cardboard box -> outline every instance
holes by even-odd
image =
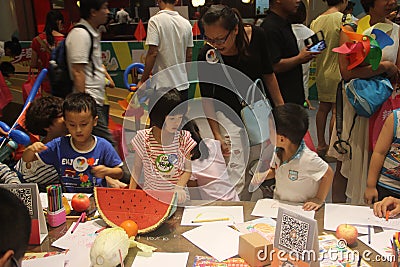
[[[250,266],[255,267],[264,266],[270,264],[270,253],[273,249],[273,244],[271,243],[258,233],[254,232],[255,233],[250,233],[239,236],[239,256],[245,260]]]

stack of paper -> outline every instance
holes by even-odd
[[[266,217],[277,218],[278,212],[279,207],[287,209],[292,211],[309,218],[314,218],[315,212],[313,211],[307,211],[303,210],[302,205],[286,203],[278,201],[279,200],[269,199],[262,199],[258,200],[251,214],[251,215],[255,216]]]

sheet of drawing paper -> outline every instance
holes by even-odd
[[[182,216],[181,225],[186,226],[197,226],[206,224],[217,223],[227,225],[232,225],[235,223],[244,223],[243,210],[243,206],[204,206],[196,207],[192,206],[190,207],[185,207],[184,211]],[[210,220],[210,222],[194,222],[197,220]]]
[[[66,256],[65,254],[60,254],[52,256],[38,258],[27,260],[23,260],[21,266],[22,267],[41,267],[45,266],[58,267],[64,267]]]
[[[208,224],[206,225],[200,226],[184,233],[182,235],[195,245],[211,256],[215,258],[219,261],[222,261],[235,256],[238,254],[239,240],[239,236],[242,234],[228,226],[220,224]]]
[[[154,252],[151,257],[146,257],[138,255],[137,254],[133,262],[132,267],[144,267],[152,266],[175,267],[186,267],[189,255],[189,252],[177,253],[158,252]]]
[[[369,245],[368,240],[368,235],[360,236],[359,235],[358,239],[381,255],[384,256],[392,255],[392,251],[390,239],[391,241],[393,237],[393,234],[397,232],[393,230],[387,230],[389,231],[384,231],[379,233],[373,234],[372,233],[370,239],[371,243]]]
[[[277,200],[271,199],[262,199],[258,200],[251,214],[252,215],[254,216],[265,217],[277,218],[279,206],[280,207],[290,210],[307,217],[310,218],[314,218],[315,212],[313,211],[304,211],[302,207],[302,205],[296,205],[294,204],[281,202]]]

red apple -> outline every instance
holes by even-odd
[[[348,243],[346,244],[351,245],[353,244],[357,241],[358,233],[357,228],[352,225],[346,224],[341,224],[337,227],[336,232],[336,237],[339,239],[343,239]]]

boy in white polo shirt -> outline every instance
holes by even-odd
[[[305,109],[297,104],[288,103],[283,105],[275,107],[273,111],[276,128],[276,150],[271,165],[270,169],[262,173],[256,173],[252,180],[252,184],[258,184],[267,179],[276,178],[276,184],[274,194],[274,199],[300,203],[304,203],[303,210],[318,210],[324,202],[332,184],[333,178],[333,172],[329,165],[324,161],[314,152],[308,149],[303,140],[309,126],[308,115]]]

